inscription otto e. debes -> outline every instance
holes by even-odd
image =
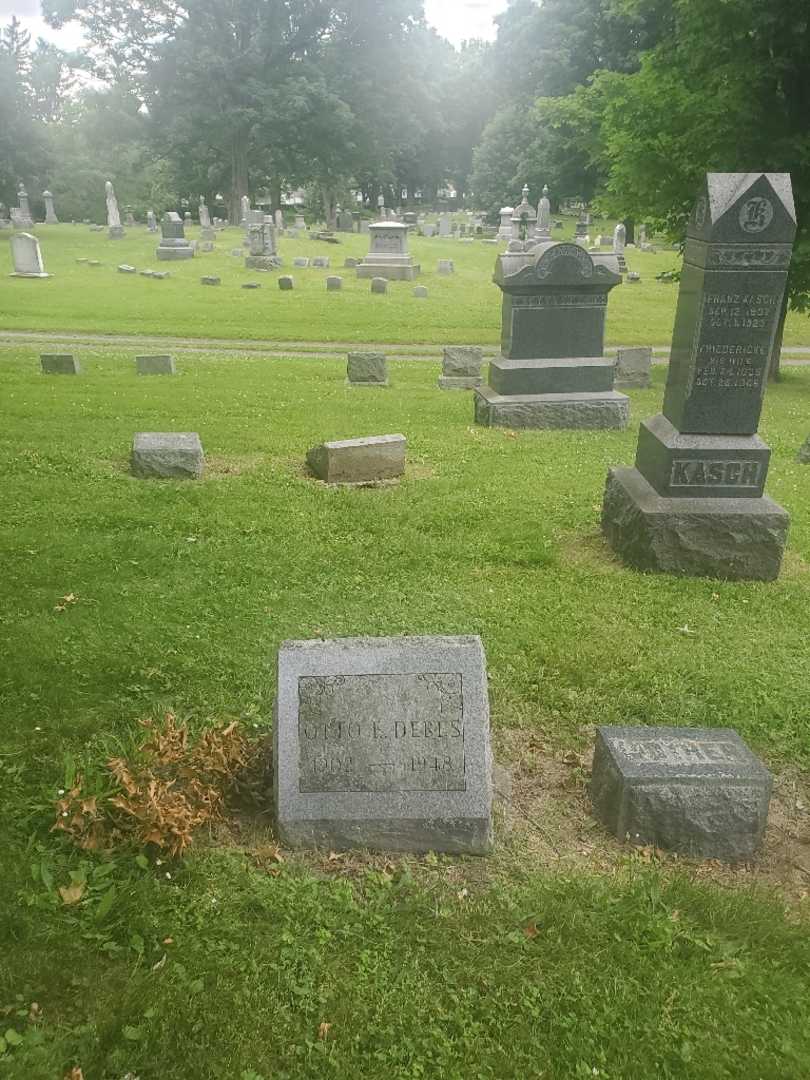
[[[462,675],[450,673],[310,676],[299,677],[299,790],[303,792],[363,792],[466,791]]]

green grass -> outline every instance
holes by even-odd
[[[490,282],[498,247],[475,242],[466,244],[451,240],[411,238],[410,251],[423,268],[419,282],[428,286],[430,295],[425,301],[412,297],[412,283],[391,283],[386,296],[371,296],[368,283],[341,269],[346,256],[361,258],[368,250],[368,237],[342,234],[340,246],[302,239],[281,239],[280,248],[286,272],[295,275],[296,290],[282,293],[276,286],[277,274],[245,270],[243,259],[230,256],[229,250],[241,247],[243,231],[233,228],[218,236],[216,252],[178,263],[157,263],[154,254],[158,239],[142,227],[129,230],[122,241],[110,241],[105,233],[90,233],[86,226],[60,225],[37,229],[50,280],[0,279],[0,329],[52,330],[286,341],[497,344],[500,336],[500,291]],[[642,273],[641,283],[618,286],[609,297],[606,336],[608,345],[670,345],[678,286],[655,282],[655,273],[681,265],[678,252],[662,250],[653,254],[628,250],[628,265]],[[790,315],[784,344],[810,346],[810,318]],[[172,277],[162,282],[116,272],[116,265],[125,262],[143,268],[168,269]],[[292,269],[294,255],[330,255],[331,270]],[[324,283],[328,272],[344,276],[343,291],[327,294]],[[439,258],[455,261],[456,274],[442,277],[435,272]],[[201,275],[221,275],[220,287],[200,286]],[[76,263],[76,257],[100,259],[104,265],[96,268]],[[242,282],[261,281],[261,290],[241,290]],[[612,224],[594,225],[592,233],[611,230]]]
[[[109,863],[75,853],[49,831],[53,801],[75,767],[89,774],[140,737],[138,720],[173,708],[193,725],[236,716],[257,732],[270,727],[278,643],[288,637],[478,632],[488,653],[494,738],[539,736],[560,751],[587,747],[594,723],[732,725],[776,768],[809,766],[807,641],[810,604],[810,470],[792,461],[810,423],[810,370],[794,369],[768,393],[761,433],[774,450],[768,490],[792,515],[789,557],[777,583],[727,583],[637,574],[613,564],[596,536],[606,467],[633,460],[638,419],[658,411],[665,373],[657,369],[652,390],[632,393],[633,418],[627,432],[511,432],[473,427],[471,396],[437,391],[438,364],[393,363],[390,390],[349,390],[340,362],[179,356],[177,378],[137,378],[131,353],[79,350],[83,376],[42,377],[35,350],[6,350],[0,358],[2,515],[0,519],[0,716],[0,836],[5,862],[0,904],[0,1029],[23,1034],[0,1058],[0,1077],[51,1080],[78,1063],[86,1080],[217,1078],[538,1078],[800,1080],[810,1075],[807,913],[784,914],[779,899],[694,884],[631,861],[614,877],[552,872],[504,836],[490,863],[396,860],[393,876],[372,867],[351,882],[293,861],[271,877],[244,854],[253,840],[199,849],[178,866],[142,867],[126,852]],[[326,490],[303,474],[303,453],[324,439],[400,431],[409,437],[409,474],[399,488]],[[133,431],[199,430],[210,461],[201,483],[144,482],[127,475]],[[72,873],[88,882],[82,903],[66,908],[55,891]],[[32,1000],[43,1008],[41,1025],[25,1021]],[[460,897],[457,877],[482,878]],[[58,599],[72,591],[79,601],[57,612]]]

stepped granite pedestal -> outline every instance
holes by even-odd
[[[194,249],[185,236],[183,221],[176,212],[166,212],[163,217],[161,224],[161,239],[155,255],[161,261],[174,261],[192,258],[195,254]]]
[[[489,384],[475,390],[475,421],[481,425],[529,428],[624,429],[629,419],[629,399],[614,390],[615,362],[603,357],[605,312],[609,290],[621,283],[613,255],[590,255],[577,244],[541,241],[511,241],[507,252],[498,258],[494,280],[503,292],[501,356],[489,365]]]
[[[408,254],[407,241],[409,228],[405,223],[391,222],[382,222],[369,225],[370,241],[370,251],[356,267],[356,276],[361,279],[382,278],[389,280],[413,280],[420,272],[420,265],[414,264],[412,256]]]
[[[619,557],[637,569],[734,579],[773,580],[778,576],[788,533],[789,515],[764,493],[771,452],[757,434],[771,352],[773,348],[796,227],[790,179],[787,174],[708,174],[689,222],[663,413],[641,424],[634,469],[611,469],[607,478],[602,517],[602,530]]]

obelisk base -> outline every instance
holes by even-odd
[[[519,429],[625,429],[629,418],[629,398],[615,391],[500,395],[487,385],[475,389],[475,422],[484,426],[495,426]]]
[[[767,496],[756,498],[666,498],[659,495],[635,468],[609,469],[602,511],[602,530],[613,549],[624,562],[638,570],[663,572],[677,575],[713,577],[732,580],[775,580],[779,574],[786,543],[790,520],[787,512]]]

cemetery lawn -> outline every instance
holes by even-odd
[[[58,1080],[78,1066],[85,1080],[297,1080],[335,1079],[524,1080],[805,1080],[810,1074],[810,937],[808,919],[810,543],[810,468],[793,462],[810,429],[810,369],[792,369],[768,394],[760,433],[774,450],[768,490],[792,515],[789,551],[781,580],[767,585],[639,575],[614,563],[597,534],[607,466],[633,461],[639,420],[658,411],[665,371],[655,370],[652,390],[632,392],[632,419],[627,432],[514,432],[473,427],[471,395],[437,391],[438,364],[391,363],[391,389],[348,389],[340,362],[179,355],[177,377],[136,377],[131,352],[79,349],[80,377],[42,377],[35,350],[6,350],[0,356],[0,473],[2,480],[0,611],[0,851],[0,1078]],[[279,853],[264,821],[244,818],[199,840],[181,863],[124,850],[105,856],[78,851],[52,830],[55,799],[78,773],[100,787],[107,759],[129,752],[144,737],[140,721],[173,711],[193,728],[238,719],[255,735],[271,731],[277,647],[287,637],[478,633],[487,651],[495,756],[515,772],[512,829],[501,827],[491,860]],[[599,723],[733,726],[776,772],[781,813],[769,835],[766,861],[791,829],[799,839],[790,862],[766,889],[756,867],[735,871],[622,849],[584,814],[577,830],[557,821],[585,803],[588,751]],[[400,486],[332,491],[307,478],[304,451],[323,439],[402,431],[408,438],[409,472]],[[136,480],[126,466],[134,431],[198,430],[209,460],[200,483]],[[243,296],[199,291],[242,330],[253,327],[226,310]],[[130,285],[159,290],[168,283],[113,278],[118,303]],[[548,791],[548,768],[566,777]],[[175,310],[191,326],[179,292]]]
[[[265,273],[244,269],[243,230],[231,228],[218,235],[215,252],[181,262],[156,262],[157,237],[142,227],[130,229],[122,240],[110,241],[105,233],[91,233],[86,226],[61,225],[37,228],[49,280],[11,279],[3,268],[11,269],[10,254],[0,269],[0,330],[51,330],[109,334],[158,334],[179,337],[315,342],[371,342],[421,344],[498,344],[500,335],[500,291],[491,282],[496,256],[504,246],[412,237],[408,247],[423,271],[416,282],[391,282],[386,296],[371,296],[369,283],[342,266],[346,257],[360,258],[369,251],[367,235],[340,234],[340,244],[282,237],[279,249],[285,265],[281,271]],[[627,250],[628,267],[641,272],[641,283],[618,286],[610,294],[606,330],[606,344],[670,346],[678,286],[654,281],[658,271],[680,269],[680,254],[662,247],[656,254]],[[789,315],[784,345],[810,347],[810,319],[805,315]],[[161,281],[117,272],[117,265],[126,263],[140,269],[168,270],[171,278]],[[330,270],[293,268],[292,261],[295,256],[330,256]],[[325,277],[340,274],[345,281],[341,292],[326,293]],[[296,290],[281,293],[276,282],[281,273],[294,275]],[[438,259],[453,259],[456,271],[451,277],[436,274]],[[411,293],[416,283],[428,286],[428,299],[415,299]],[[221,286],[201,286],[201,275],[220,275]],[[101,260],[99,268],[75,262],[78,257]],[[262,284],[259,290],[242,290],[241,285],[252,280]],[[606,234],[612,233],[613,221],[594,225]],[[574,232],[569,218],[562,236]],[[199,229],[191,228],[188,237],[196,240]]]

